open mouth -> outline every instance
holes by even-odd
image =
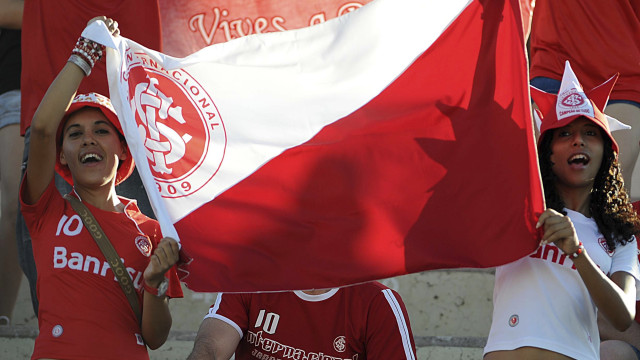
[[[84,164],[91,163],[95,163],[100,161],[103,160],[102,156],[99,155],[94,153],[90,153],[83,155],[80,160],[81,163]]]
[[[580,165],[586,165],[589,163],[590,159],[588,155],[584,154],[575,154],[568,159],[568,164],[571,165],[575,165],[573,164]]]

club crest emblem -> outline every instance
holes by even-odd
[[[346,340],[345,336],[339,336],[334,339],[333,344],[334,349],[338,352],[344,352],[346,349]]]
[[[164,198],[179,198],[194,194],[215,176],[222,162],[225,152],[227,141],[225,128],[215,104],[203,87],[184,69],[180,69],[168,71],[155,61],[143,53],[133,53],[129,48],[126,55],[128,72],[124,73],[123,78],[127,84],[131,100],[131,109],[136,119],[138,134],[159,192]]]
[[[63,333],[63,327],[60,325],[55,325],[52,329],[52,336],[56,338],[61,336]]]
[[[605,252],[611,257],[614,255],[615,251],[616,250],[610,250],[607,243],[605,238],[600,238],[599,237],[598,242]]]
[[[518,325],[519,323],[519,316],[515,314],[509,318],[509,322],[508,322],[510,327],[514,327]]]
[[[152,249],[152,245],[150,242],[149,238],[145,236],[137,236],[135,240],[135,242],[136,246],[145,257],[149,257],[151,255]]]
[[[585,103],[585,101],[583,97],[580,93],[575,92],[571,93],[570,93],[564,97],[561,101],[561,103],[565,106],[570,107],[574,107],[579,106]]]

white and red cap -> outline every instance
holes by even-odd
[[[567,60],[559,92],[557,95],[546,92],[531,86],[531,97],[538,107],[537,114],[539,116],[540,140],[545,131],[565,126],[577,118],[583,116],[589,119],[602,128],[611,140],[614,151],[619,152],[618,144],[610,133],[616,130],[629,129],[630,127],[609,116],[603,114],[600,109],[604,109],[608,101],[610,94],[619,74],[613,76],[602,84],[587,92],[584,91]]]
[[[62,132],[67,121],[70,116],[77,111],[86,107],[91,107],[99,109],[122,136],[123,134],[122,129],[116,113],[109,98],[97,93],[88,93],[86,94],[80,94],[74,97],[58,128],[56,137],[57,141],[56,163],[55,168],[59,175],[61,175],[69,184],[73,185],[73,179],[70,171],[68,167],[60,163],[60,155],[62,139]],[[120,164],[117,171],[115,184],[117,185],[128,178],[131,174],[135,166],[133,159],[127,146],[127,152],[128,156]]]

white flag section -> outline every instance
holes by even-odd
[[[111,96],[143,182],[148,190],[150,200],[165,236],[180,238],[171,225],[242,180],[283,151],[306,142],[327,125],[355,111],[380,93],[429,47],[468,4],[469,0],[428,1],[420,0],[376,0],[354,12],[312,27],[284,32],[254,35],[210,46],[183,59],[174,58],[144,47],[124,37],[110,39],[106,27],[95,24],[82,35],[116,49],[107,53],[107,69]],[[184,155],[196,153],[197,162],[185,164]],[[176,88],[170,95],[160,89]],[[171,128],[163,122],[174,123]]]

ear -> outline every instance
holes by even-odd
[[[118,155],[120,161],[126,160],[129,155],[127,145],[125,141],[120,141],[121,147],[121,151]]]
[[[63,165],[68,166],[68,164],[65,158],[63,151],[60,151],[59,156],[60,163]]]

